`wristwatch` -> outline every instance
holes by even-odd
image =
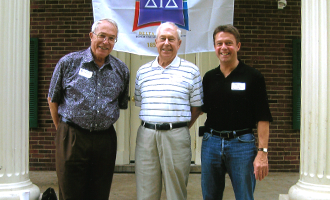
[[[266,153],[268,152],[268,149],[266,148],[258,148],[258,151],[262,151]]]

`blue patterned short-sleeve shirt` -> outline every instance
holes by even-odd
[[[58,103],[58,114],[83,128],[93,130],[101,130],[108,129],[112,124],[116,122],[119,117],[119,109],[127,109],[128,105],[129,79],[129,71],[126,65],[121,61],[111,55],[107,57],[104,65],[100,69],[95,63],[91,52],[91,48],[71,53],[61,58],[55,68],[51,81],[48,95],[52,102]]]

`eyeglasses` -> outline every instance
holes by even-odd
[[[94,31],[93,34],[95,34],[97,36],[98,40],[102,41],[106,41],[108,38],[109,43],[116,43],[117,42],[117,38],[113,36],[111,36],[107,37],[106,35],[102,34],[96,34]]]
[[[162,41],[160,42],[165,42],[166,40],[167,38],[168,40],[168,42],[173,42],[177,39],[173,38],[159,37],[158,40]]]

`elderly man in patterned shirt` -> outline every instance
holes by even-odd
[[[137,190],[137,199],[154,200],[160,199],[162,188],[162,178],[163,178],[166,190],[167,199],[176,200],[180,200],[187,199],[187,186],[190,169],[191,159],[191,143],[189,129],[201,113],[202,99],[202,85],[200,73],[197,66],[176,56],[181,44],[180,36],[181,32],[175,24],[167,22],[160,25],[157,30],[156,45],[159,54],[156,59],[140,67],[137,73],[135,87],[135,105],[141,107],[139,116],[142,121],[137,133],[135,167]]]
[[[88,49],[68,54],[61,58],[57,64],[52,77],[48,97],[48,101],[52,118],[57,132],[55,140],[56,146],[56,170],[58,178],[60,199],[91,199],[108,200],[111,186],[116,157],[117,141],[116,133],[113,126],[119,117],[119,109],[127,109],[128,103],[129,75],[129,71],[126,65],[121,61],[110,54],[117,39],[118,27],[115,21],[108,19],[103,19],[93,23],[92,30],[89,34],[91,41],[91,45]]]

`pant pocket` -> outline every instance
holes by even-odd
[[[255,138],[254,134],[250,133],[246,134],[245,134],[237,137],[238,141],[245,143],[251,143],[255,142]]]

